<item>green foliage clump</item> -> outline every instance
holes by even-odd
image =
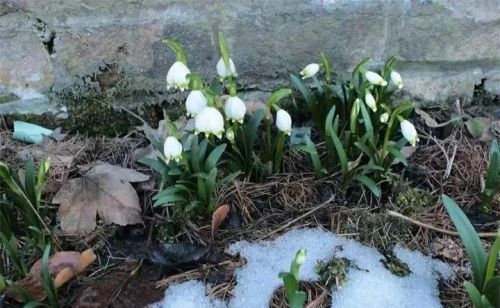
[[[298,147],[304,152],[309,153],[317,176],[322,176],[334,171],[340,171],[342,178],[342,183],[346,188],[354,182],[358,182],[368,188],[376,197],[380,196],[380,188],[377,182],[391,171],[391,166],[396,159],[405,164],[406,160],[400,151],[408,140],[413,146],[418,141],[418,137],[412,124],[406,119],[413,108],[413,104],[405,103],[393,108],[392,95],[402,87],[402,80],[398,73],[392,69],[396,58],[390,58],[378,72],[368,71],[365,66],[369,59],[362,60],[355,68],[349,81],[345,81],[332,74],[330,61],[326,55],[321,54],[322,64],[317,66],[314,73],[308,74],[303,71],[301,79],[294,75],[289,78],[293,87],[305,103],[305,108],[311,116],[317,132],[321,134],[326,147],[325,153],[319,153],[314,143],[308,139],[306,145]],[[315,76],[321,67],[325,70],[324,79],[319,79]],[[312,78],[314,82],[311,90],[304,81],[307,78]],[[398,132],[397,127],[401,126],[403,139]],[[320,159],[323,155],[327,158],[325,163]]]
[[[41,197],[46,183],[49,166],[48,160],[42,162],[37,173],[33,160],[31,159],[26,162],[24,179],[18,173],[10,170],[4,163],[0,162],[0,236],[2,249],[17,271],[17,276],[22,278],[28,275],[28,266],[30,258],[43,253],[42,272],[42,286],[48,298],[51,307],[59,307],[55,288],[53,282],[53,278],[49,273],[49,264],[50,246],[53,240],[53,235],[45,219],[46,214],[42,207]],[[9,288],[19,295],[28,306],[39,306],[43,304],[35,302],[31,294],[13,282],[0,275],[0,294]]]
[[[491,247],[488,255],[477,233],[465,214],[455,202],[454,200],[445,195],[442,195],[442,201],[450,216],[461,238],[471,264],[473,275],[473,282],[467,281],[463,284],[476,308],[491,308],[500,306],[500,274],[498,270],[498,263],[500,259],[500,228],[498,231],[495,241]]]

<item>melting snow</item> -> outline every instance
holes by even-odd
[[[442,307],[439,299],[438,278],[449,279],[453,277],[453,269],[447,264],[423,255],[419,252],[413,252],[400,246],[395,247],[394,254],[409,266],[412,273],[405,277],[399,277],[388,271],[380,261],[384,257],[374,248],[366,246],[354,240],[347,239],[321,229],[298,229],[290,231],[274,240],[251,243],[244,241],[234,243],[227,248],[228,253],[239,254],[247,260],[247,264],[236,271],[236,285],[231,300],[227,303],[205,296],[207,286],[195,280],[173,285],[166,291],[164,300],[153,306],[160,308],[180,307],[187,308],[231,308],[244,307],[267,308],[270,299],[275,290],[281,286],[282,282],[277,275],[283,271],[288,271],[297,250],[306,248],[308,255],[300,270],[300,279],[304,281],[312,281],[320,279],[314,269],[319,261],[329,261],[333,257],[349,259],[358,269],[351,267],[348,272],[347,283],[338,290],[333,291],[332,296],[333,306],[337,308],[372,307],[397,308]]]

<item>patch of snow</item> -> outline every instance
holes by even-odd
[[[160,302],[149,306],[149,308],[221,308],[225,308],[226,304],[220,300],[216,299],[212,299],[205,296],[205,290],[206,286],[201,282],[192,280],[169,287],[165,294],[164,299]]]
[[[319,261],[329,261],[333,257],[349,259],[358,268],[350,267],[346,285],[332,293],[333,306],[337,308],[366,307],[402,308],[425,307],[429,308],[440,307],[438,284],[438,278],[449,279],[453,276],[453,269],[443,262],[425,256],[418,252],[412,252],[400,246],[395,247],[394,254],[409,266],[412,273],[404,278],[396,276],[386,269],[381,261],[384,257],[374,248],[366,246],[354,240],[347,239],[321,229],[296,229],[288,232],[274,240],[251,243],[244,241],[236,242],[227,248],[228,253],[239,254],[247,260],[247,264],[236,271],[236,285],[231,300],[226,306],[219,300],[207,298],[204,293],[203,283],[192,281],[171,286],[167,291],[163,303],[155,307],[227,307],[231,308],[244,307],[264,308],[269,306],[269,302],[274,291],[282,285],[282,280],[278,276],[279,272],[287,271],[298,249],[307,249],[307,257],[300,270],[300,281],[314,281],[320,279],[314,270]],[[185,304],[176,306],[169,301],[184,300]]]

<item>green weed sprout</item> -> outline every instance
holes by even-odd
[[[492,202],[497,192],[500,187],[500,151],[498,143],[495,139],[492,143],[490,150],[488,171],[484,189],[482,193],[481,200],[481,207],[484,212],[490,213],[492,209]]]
[[[32,245],[42,252],[48,242],[52,241],[51,233],[49,228],[42,217],[41,196],[46,182],[49,165],[49,160],[43,161],[40,165],[38,172],[36,172],[33,160],[31,159],[26,162],[24,179],[22,180],[17,172],[12,172],[4,163],[0,163],[0,237],[2,245],[10,260],[20,275],[25,276],[28,271],[25,259],[18,248],[19,244],[17,237],[20,235],[25,246]],[[22,217],[24,224],[18,224],[18,216]],[[19,230],[25,231],[20,233]]]
[[[461,238],[471,264],[473,273],[473,282],[467,281],[463,284],[476,308],[492,308],[500,306],[500,276],[498,272],[497,264],[499,259],[500,245],[500,228],[495,241],[488,255],[479,237],[474,228],[467,217],[454,200],[445,195],[442,195],[442,201],[450,216]]]
[[[299,273],[300,267],[303,263],[307,255],[306,250],[302,249],[297,252],[295,257],[291,264],[290,271],[288,272],[283,272],[278,275],[283,280],[285,288],[285,292],[287,297],[288,302],[291,308],[303,308],[306,300],[306,293],[299,290],[299,284],[300,282],[299,277]]]

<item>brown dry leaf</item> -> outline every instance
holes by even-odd
[[[418,108],[415,108],[415,112],[422,117],[422,118],[427,126],[433,128],[441,127],[440,126],[440,124],[426,112]]]
[[[463,249],[457,242],[447,236],[446,238],[437,238],[430,243],[429,249],[433,256],[441,257],[452,261],[457,262],[461,261],[464,257]]]
[[[96,256],[91,248],[81,253],[74,251],[64,251],[55,253],[49,260],[49,272],[55,276],[54,281],[55,289],[60,287],[80,273],[84,271],[96,258]],[[42,301],[46,296],[42,282],[42,259],[40,259],[32,265],[28,276],[21,280],[15,283],[20,286],[30,293],[36,301]],[[8,290],[6,295],[18,301],[22,301],[22,298],[12,290]]]
[[[211,231],[212,229],[212,236],[213,238],[215,232],[222,223],[227,217],[230,211],[230,208],[228,204],[224,204],[224,205],[218,207],[214,212],[212,216]]]
[[[133,170],[107,164],[100,164],[88,171],[86,175],[79,178],[70,180],[64,184],[54,197],[51,203],[60,204],[58,216],[61,222],[61,229],[66,233],[71,234],[84,235],[93,231],[96,226],[96,218],[97,214],[107,224],[117,224],[122,226],[132,224],[143,223],[138,195],[130,182],[140,182],[148,180],[148,176]]]

